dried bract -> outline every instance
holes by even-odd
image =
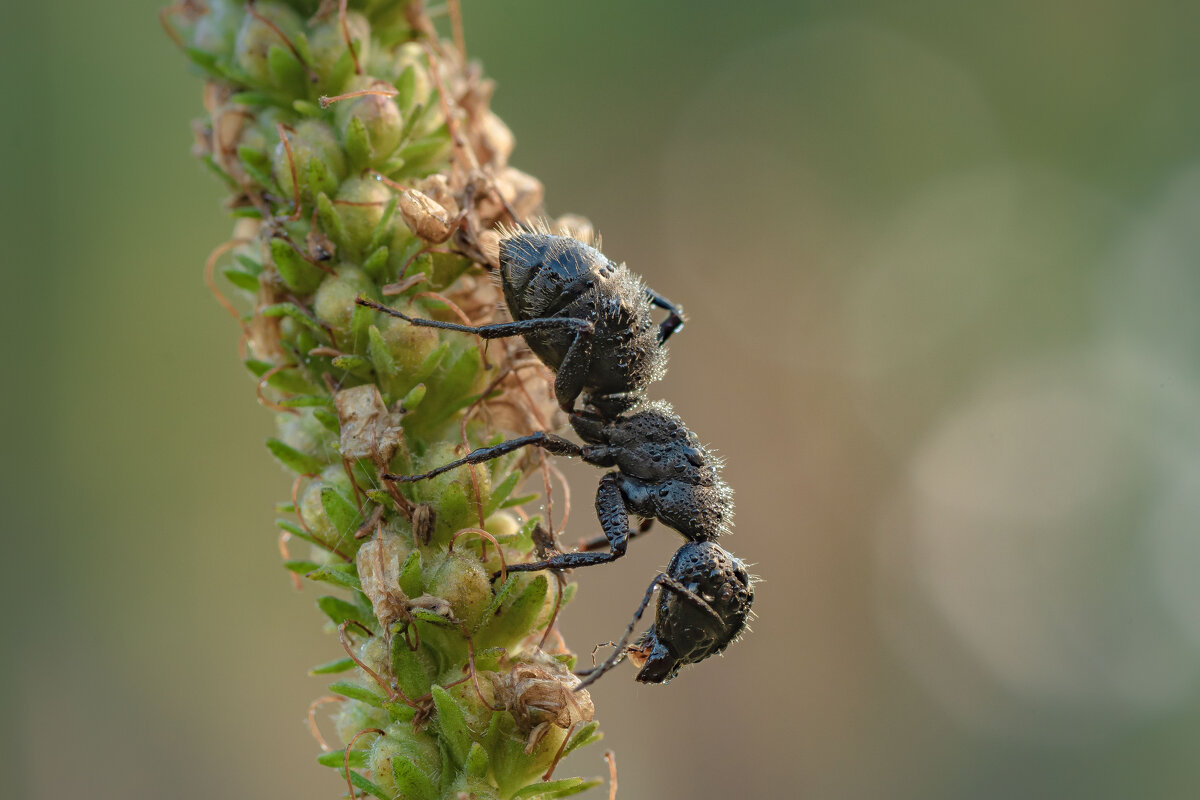
[[[490,675],[495,692],[495,700],[511,713],[520,731],[529,735],[525,751],[530,754],[552,725],[566,730],[577,723],[592,721],[595,707],[587,690],[575,692],[580,680],[559,661],[534,648],[530,655],[531,660],[514,663],[507,672]]]

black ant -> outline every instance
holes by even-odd
[[[412,317],[360,296],[357,303],[422,326],[473,333],[487,339],[522,336],[536,355],[556,374],[555,394],[560,407],[569,414],[582,393],[584,405],[607,419],[634,408],[643,400],[647,385],[663,376],[666,366],[665,342],[684,325],[683,309],[648,287],[623,264],[615,264],[599,250],[573,238],[524,228],[510,231],[499,242],[500,280],[513,322],[472,326]],[[651,313],[652,306],[668,311],[668,317],[655,327]]]
[[[596,249],[569,237],[519,230],[500,240],[500,269],[506,300],[514,322],[476,327],[416,318],[360,297],[356,302],[418,325],[474,333],[489,339],[520,335],[556,374],[556,396],[584,447],[544,430],[481,449],[420,475],[383,475],[385,480],[403,482],[423,480],[468,464],[479,464],[530,445],[603,467],[617,467],[602,477],[595,502],[607,549],[553,554],[539,561],[509,566],[508,571],[561,570],[610,562],[624,556],[629,541],[649,528],[629,529],[629,514],[660,521],[688,539],[650,586],[616,650],[604,663],[590,671],[580,687],[589,685],[627,656],[639,666],[637,681],[665,684],[684,666],[723,651],[745,628],[753,600],[753,584],[742,563],[714,541],[730,526],[733,493],[719,476],[719,464],[666,403],[642,404],[646,386],[666,369],[662,343],[683,324],[682,310],[645,286],[624,265],[616,265]],[[626,646],[656,587],[661,591],[654,624],[633,646]],[[669,309],[669,317],[655,329],[650,314],[652,304]],[[583,393],[583,410],[574,410],[575,400]]]

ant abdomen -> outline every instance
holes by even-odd
[[[499,253],[500,273],[505,299],[514,320],[529,320],[568,316],[593,323],[593,330],[582,344],[574,331],[550,328],[525,335],[526,341],[540,359],[558,373],[570,354],[578,363],[568,367],[580,371],[579,384],[588,391],[584,402],[610,417],[632,408],[642,397],[646,386],[664,374],[667,356],[661,342],[666,338],[651,317],[652,301],[655,296],[624,264],[616,264],[597,249],[570,237],[538,232],[516,231],[501,240]]]

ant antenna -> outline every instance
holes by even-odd
[[[577,692],[592,684],[626,657],[628,643],[636,626],[648,605],[655,589],[674,591],[714,617],[718,622],[723,624],[722,618],[708,603],[667,574],[661,572],[650,584],[636,612],[611,656],[597,668],[589,671],[581,682],[573,691]]]

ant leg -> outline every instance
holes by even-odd
[[[468,464],[479,464],[504,455],[526,446],[536,446],[556,455],[579,456],[582,452],[582,448],[570,441],[558,436],[544,432],[536,432],[530,435],[509,440],[490,447],[480,448],[455,461],[445,464],[427,472],[413,475],[394,475],[387,472],[382,476],[384,480],[401,483],[414,482],[427,479]]]
[[[556,554],[542,561],[521,564],[509,565],[508,572],[567,569],[611,562],[623,556],[626,552],[627,542],[631,535],[628,523],[628,514],[620,487],[619,473],[613,470],[602,477],[596,498],[596,510],[609,545],[609,552],[577,552]]]
[[[608,539],[604,536],[599,536],[583,542],[578,548],[581,552],[589,552],[601,549],[608,546]],[[640,537],[651,531],[656,520],[652,517],[642,519],[637,529],[632,532],[629,537],[630,540]]]
[[[404,320],[414,325],[475,334],[485,339],[503,338],[559,329],[574,330],[580,332],[591,332],[595,326],[589,321],[573,317],[556,317],[540,318],[488,325],[472,326],[408,316],[400,311],[360,296],[356,300],[357,305],[367,307]]]
[[[651,304],[669,312],[668,318],[661,323],[658,338],[660,344],[665,342],[676,332],[683,328],[686,320],[684,313],[681,307],[659,294],[651,288],[645,287],[646,294]]]
[[[580,330],[575,336],[558,368],[555,380],[555,395],[560,407],[568,414],[573,413],[575,401],[583,391],[590,370],[593,338],[590,331]]]

